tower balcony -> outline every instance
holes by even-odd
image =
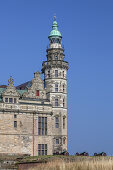
[[[62,68],[66,68],[64,69],[68,70],[69,66],[68,62],[60,60],[52,60],[50,61],[44,61],[42,65],[42,73],[44,73],[44,70],[48,68],[49,68],[49,69],[53,67]]]

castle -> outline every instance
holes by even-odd
[[[42,62],[42,68],[41,72],[35,72],[32,80],[20,85],[16,87],[14,85],[14,81],[11,76],[8,81],[8,86],[4,85],[0,85],[0,153],[4,153],[13,154],[11,153],[20,154],[30,154],[31,156],[46,155],[52,155],[57,152],[60,153],[67,150],[67,78],[68,62],[64,61],[64,49],[61,42],[62,38],[60,31],[58,29],[58,25],[55,17],[54,19],[52,29],[48,37],[49,41],[49,46],[46,51],[47,53],[47,61]],[[41,79],[40,74],[44,74],[44,81]]]

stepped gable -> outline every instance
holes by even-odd
[[[40,72],[35,72],[34,74],[34,78],[32,79],[32,83],[31,87],[27,87],[28,89],[28,91],[23,94],[23,97],[28,98],[33,98],[46,99],[46,92],[43,86],[43,81],[40,76]]]

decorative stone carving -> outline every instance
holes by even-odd
[[[3,93],[2,96],[16,97],[19,97],[21,95],[17,92],[16,87],[15,89],[13,82],[14,84],[14,80],[11,76],[8,81],[9,84],[8,85],[6,89]]]

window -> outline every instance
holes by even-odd
[[[47,144],[38,144],[38,156],[43,155],[47,155]]]
[[[47,117],[38,117],[38,135],[47,135]]]
[[[14,103],[18,102],[17,101],[15,97],[14,99]]]
[[[14,118],[17,118],[17,116],[18,115],[14,114]]]
[[[17,121],[14,121],[14,128],[17,128]]]
[[[48,76],[50,79],[50,70],[48,70]]]
[[[59,139],[56,139],[56,144],[59,144]]]
[[[55,56],[55,60],[58,60],[58,56]]]
[[[65,138],[63,138],[63,144],[65,144]]]
[[[39,96],[39,90],[36,90],[36,96]]]
[[[63,117],[63,129],[65,129],[65,117]]]
[[[58,70],[55,70],[55,77],[58,77]]]
[[[63,107],[65,107],[65,99],[63,97]]]
[[[55,92],[58,92],[58,83],[56,83],[55,86]]]
[[[65,92],[65,86],[63,84],[63,92]]]
[[[9,98],[9,103],[13,103],[13,98]]]
[[[63,79],[64,77],[64,70],[63,72]]]
[[[55,106],[58,106],[58,99],[56,97],[55,102]]]
[[[8,103],[8,98],[5,98],[5,102]]]
[[[55,127],[58,128],[59,128],[59,117],[55,117]]]

